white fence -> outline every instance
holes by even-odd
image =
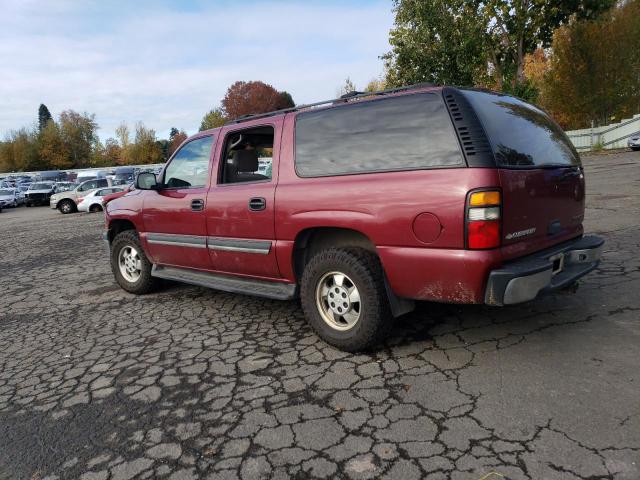
[[[593,150],[597,146],[606,149],[626,148],[628,138],[633,135],[640,133],[640,113],[629,119],[624,119],[620,122],[605,126],[571,131],[567,131],[566,133],[575,147],[580,151],[584,151]]]

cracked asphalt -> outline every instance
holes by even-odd
[[[503,308],[421,304],[417,311],[399,320],[386,344],[374,353],[355,355],[338,352],[317,339],[306,324],[298,303],[270,301],[170,283],[157,293],[137,298],[116,287],[100,239],[103,219],[99,214],[61,215],[46,208],[5,210],[0,216],[0,479],[44,479],[123,480],[131,478],[208,479],[298,478],[485,479],[640,479],[640,220],[640,152],[584,157],[588,186],[586,230],[604,235],[607,240],[602,266],[583,280],[577,291],[554,294],[523,305]]]

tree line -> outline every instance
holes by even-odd
[[[186,131],[171,127],[168,139],[158,139],[155,131],[138,122],[131,128],[123,122],[115,130],[115,138],[109,137],[103,143],[97,134],[99,127],[94,114],[65,110],[55,120],[46,105],[41,104],[38,110],[38,120],[32,127],[24,127],[18,130],[10,131],[0,143],[0,172],[36,171],[96,167],[108,167],[120,165],[139,165],[165,162],[188,136]],[[294,103],[289,93],[277,91],[274,87],[259,81],[236,82],[230,86],[221,102],[221,106],[210,111],[202,119],[200,130],[215,128],[243,115],[293,107]]]
[[[390,33],[391,51],[382,56],[385,63],[385,83],[389,87],[425,82],[454,85],[483,87],[515,95],[538,104],[547,109],[565,129],[586,128],[592,123],[606,124],[640,112],[640,0],[476,0],[394,0],[395,24]]]

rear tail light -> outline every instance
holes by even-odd
[[[468,196],[465,212],[467,237],[466,241],[468,249],[487,249],[499,247],[501,242],[501,194],[499,190],[488,190],[484,191],[472,192]]]

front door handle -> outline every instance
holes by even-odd
[[[266,207],[266,199],[262,197],[254,197],[249,200],[249,210],[254,211],[261,211],[265,209]]]
[[[193,199],[191,203],[191,207],[192,211],[202,211],[204,208],[204,200],[200,199]]]

